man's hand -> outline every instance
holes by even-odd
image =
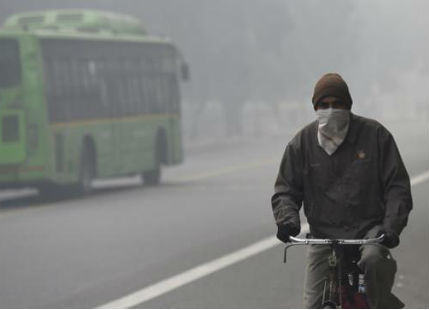
[[[279,240],[285,243],[289,242],[290,241],[289,238],[291,236],[295,236],[299,234],[299,229],[289,224],[279,224],[278,227],[277,235],[276,235]]]
[[[378,232],[377,237],[382,236],[380,235],[384,234],[384,239],[381,244],[391,249],[399,245],[400,240],[398,235],[395,232],[384,229],[383,229]]]

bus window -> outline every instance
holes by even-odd
[[[148,104],[147,93],[146,88],[145,81],[144,77],[141,77],[140,80],[140,85],[141,99],[139,111],[143,114],[148,113]]]
[[[6,143],[10,143],[17,142],[19,139],[19,126],[18,117],[15,115],[11,115],[3,117],[2,122],[2,142]]]
[[[53,84],[53,77],[52,79],[53,73],[53,64],[52,59],[48,58],[46,59],[45,60],[45,64],[44,77],[46,93],[48,97],[49,97],[53,96],[55,88]]]
[[[0,39],[0,87],[10,87],[15,86],[19,84],[21,79],[21,72],[19,56],[19,52],[18,43],[16,39],[5,39]]]

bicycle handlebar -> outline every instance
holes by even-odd
[[[314,239],[300,238],[290,237],[290,242],[286,244],[284,252],[284,263],[286,263],[287,249],[290,247],[298,245],[361,245],[376,244],[380,244],[384,239],[384,234],[383,234],[376,238],[364,239]]]
[[[298,245],[307,245],[311,244],[326,245],[332,244],[353,245],[378,244],[382,242],[384,239],[384,234],[383,234],[376,238],[364,239],[308,239],[291,237],[289,238],[291,241],[289,246]]]

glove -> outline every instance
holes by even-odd
[[[290,241],[289,238],[291,236],[295,236],[299,234],[299,229],[291,225],[285,224],[279,224],[278,226],[277,235],[276,235],[279,240],[285,243],[289,242]]]
[[[400,241],[399,236],[394,232],[390,230],[382,229],[378,232],[377,237],[378,237],[384,234],[384,240],[380,243],[390,249],[395,247],[399,245]]]

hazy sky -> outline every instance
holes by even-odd
[[[150,32],[167,34],[178,44],[190,65],[193,81],[184,88],[184,96],[193,101],[202,102],[213,100],[228,102],[231,106],[249,100],[258,100],[274,103],[281,101],[292,102],[310,100],[313,86],[322,73],[333,71],[340,72],[348,82],[354,98],[365,107],[375,100],[409,100],[418,105],[428,105],[429,99],[426,91],[429,73],[429,1],[421,0],[400,1],[396,0],[305,0],[295,1],[273,0],[78,0],[40,0],[36,1],[16,0],[0,0],[0,22],[8,15],[20,11],[63,7],[74,8],[94,8],[131,14],[141,19]]]

